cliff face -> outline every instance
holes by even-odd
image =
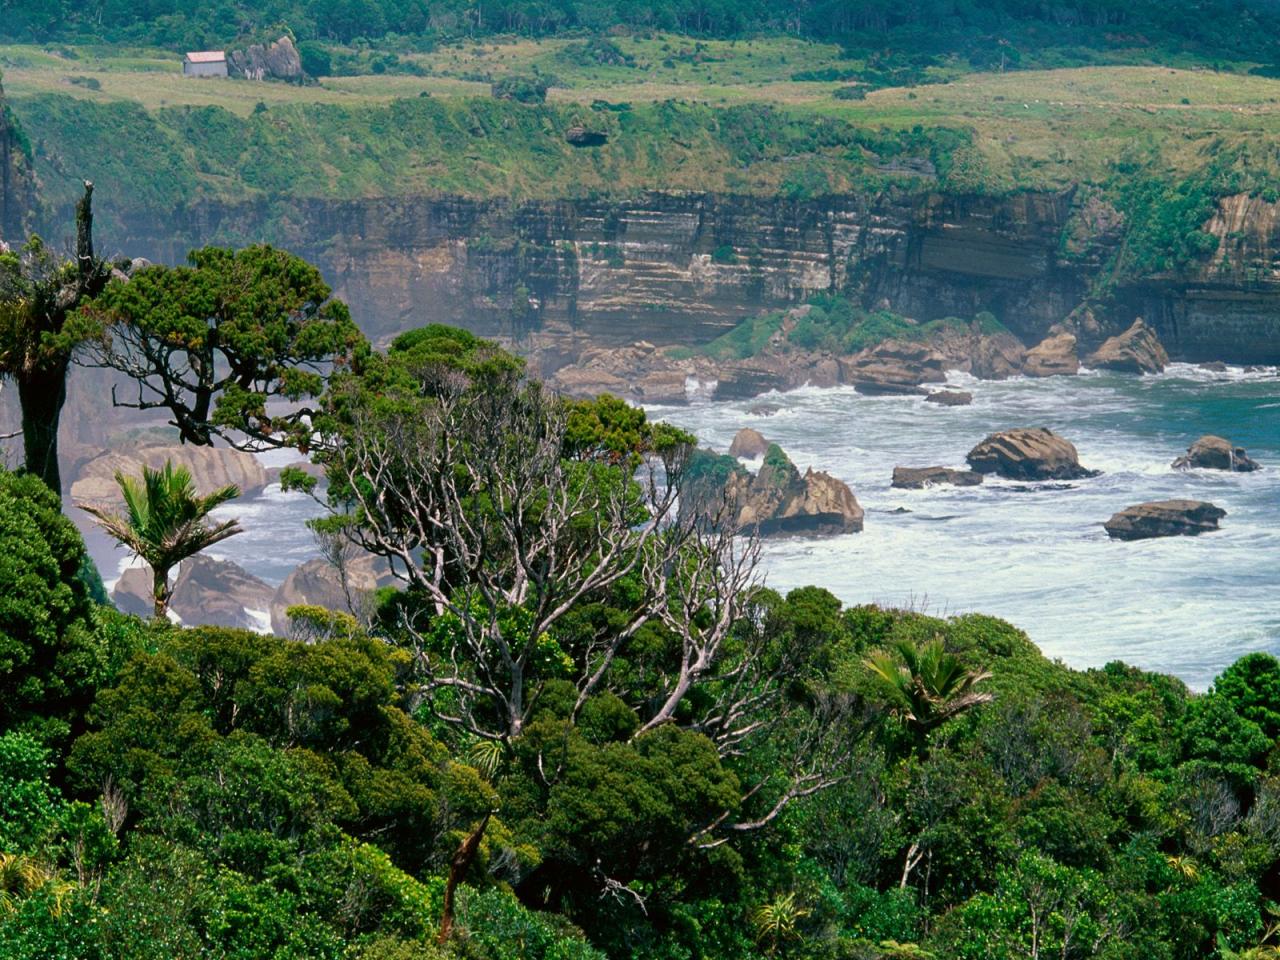
[[[25,148],[19,131],[6,106],[2,87],[0,87],[0,241],[17,242],[24,240],[34,215],[35,207],[35,188]]]
[[[520,336],[540,330],[543,342],[629,343],[643,338],[659,344],[706,342],[759,310],[793,304],[816,291],[837,290],[857,296],[868,308],[885,307],[922,320],[990,311],[1028,342],[1035,342],[1081,303],[1123,239],[1123,221],[1099,213],[1073,192],[1024,194],[1000,200],[893,191],[805,200],[700,194],[650,194],[625,203],[588,200],[519,203],[444,198],[193,207],[166,225],[126,221],[126,236],[111,238],[113,247],[159,260],[177,261],[192,244],[266,237],[317,262],[372,337],[381,341],[408,327],[430,322],[454,323],[491,336]],[[1272,204],[1227,201],[1215,230],[1224,238],[1220,258],[1191,279],[1159,279],[1118,289],[1103,318],[1120,330],[1141,315],[1154,325],[1176,358],[1280,362],[1280,260],[1280,217]],[[1250,224],[1243,242],[1236,220]]]

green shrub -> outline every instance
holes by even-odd
[[[513,101],[526,104],[538,104],[545,103],[549,84],[543,77],[534,76],[508,75],[493,82],[491,86],[491,95],[496,99]]]

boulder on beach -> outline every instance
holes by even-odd
[[[1029,351],[1024,360],[1023,371],[1027,376],[1038,377],[1046,377],[1058,375],[1074,375],[1078,373],[1080,365],[1077,350],[1077,338],[1069,332],[1063,332],[1047,337]]]
[[[926,344],[896,340],[887,340],[850,357],[839,359],[840,381],[853,386],[858,392],[868,394],[921,394],[921,384],[942,382],[946,380],[945,370],[946,360],[942,353]]]
[[[1086,478],[1098,475],[1099,471],[1089,470],[1080,464],[1077,451],[1073,444],[1045,428],[1020,428],[992,434],[975,446],[968,454],[966,459],[973,470],[983,474],[991,473],[1012,480],[1057,480]]]
[[[266,614],[269,610],[276,589],[233,562],[198,555],[183,562],[174,587],[170,608],[187,626],[204,625],[256,629],[260,629],[263,624],[252,612]]]
[[[1227,439],[1213,435],[1206,435],[1201,437],[1190,446],[1186,454],[1176,459],[1171,466],[1176,469],[1211,469],[1235,472],[1252,472],[1261,468],[1260,464],[1248,457],[1244,448],[1235,446]]]
[[[939,485],[974,486],[983,483],[983,475],[975,471],[960,470],[938,466],[915,468],[898,466],[894,468],[891,487],[903,489],[919,489]]]
[[[770,445],[763,435],[751,428],[742,428],[735,436],[729,448],[729,455],[741,459],[753,460],[764,456]]]
[[[1211,503],[1193,500],[1169,500],[1144,503],[1129,507],[1113,515],[1103,526],[1112,539],[1133,540],[1161,537],[1194,535],[1219,529],[1219,522],[1227,512]]]
[[[944,406],[962,406],[971,405],[973,398],[972,393],[965,391],[940,390],[929,393],[924,401]]]
[[[1141,319],[1137,319],[1126,331],[1105,341],[1098,349],[1087,358],[1086,363],[1090,368],[1136,373],[1161,373],[1170,361],[1154,330]]]

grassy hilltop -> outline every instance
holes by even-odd
[[[400,72],[324,78],[313,85],[184,79],[177,56],[156,50],[0,46],[7,93],[36,148],[38,164],[57,196],[59,173],[71,182],[82,172],[122,183],[135,203],[169,203],[180,198],[242,199],[274,191],[302,197],[351,198],[438,192],[529,197],[661,189],[823,193],[864,187],[880,162],[896,155],[921,155],[934,161],[944,188],[991,193],[1059,187],[1142,171],[1170,180],[1190,176],[1225,158],[1260,181],[1273,171],[1276,157],[1262,145],[1280,133],[1280,81],[1242,73],[1158,66],[1095,66],[983,74],[931,67],[919,85],[876,89],[837,79],[865,67],[832,45],[789,39],[714,42],[661,35],[608,41],[624,61],[604,64],[591,58],[586,41],[556,39],[452,45],[399,57]],[[490,80],[536,73],[553,81],[542,107],[492,100]],[[576,150],[563,141],[566,129],[579,123],[610,135],[606,146]],[[838,99],[850,88],[864,99]]]

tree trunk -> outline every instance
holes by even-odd
[[[153,568],[153,582],[154,616],[156,620],[163,622],[166,618],[167,608],[171,595],[171,591],[168,581],[168,569]]]
[[[54,493],[61,497],[62,489],[58,458],[58,433],[61,413],[66,399],[66,380],[69,362],[64,359],[46,368],[22,374],[16,377],[22,416],[25,468],[44,481]]]
[[[443,899],[441,924],[437,942],[442,945],[448,943],[454,923],[454,900],[456,888],[465,876],[475,858],[491,815],[487,813],[470,835],[466,837],[456,852],[451,862]]]

